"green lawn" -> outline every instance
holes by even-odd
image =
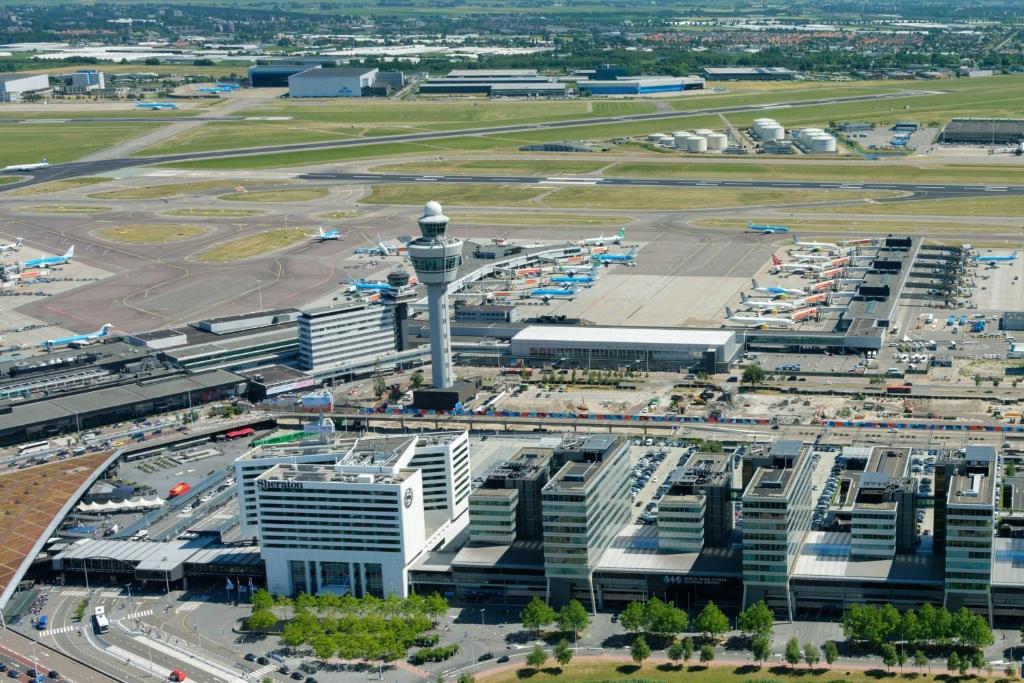
[[[63,180],[52,181],[10,191],[6,196],[21,197],[32,196],[44,194],[54,193],[83,186],[98,184],[111,180],[110,178],[97,176],[84,176],[86,177],[71,178]]]
[[[155,224],[131,224],[104,228],[99,231],[99,235],[106,239],[114,241],[135,244],[161,244],[190,239],[205,233],[205,229],[199,226],[184,224]]]
[[[194,257],[196,261],[205,262],[227,262],[250,258],[285,248],[308,238],[304,230],[292,228],[282,228],[225,242],[206,250]]]
[[[898,216],[921,215],[942,217],[949,216],[985,216],[1019,218],[1024,211],[1024,197],[1014,196],[1000,196],[997,192],[985,196],[975,197],[910,201],[878,204],[866,204],[840,208],[838,212],[843,213]]]
[[[253,209],[229,209],[207,208],[182,208],[165,211],[163,215],[185,217],[204,217],[227,218],[247,217],[262,214],[262,211]]]
[[[51,164],[71,161],[154,130],[160,124],[136,123],[83,124],[20,124],[10,129],[0,128],[3,142],[0,146],[0,166],[38,162],[45,156]]]
[[[464,213],[460,211],[449,212],[453,221],[464,223],[469,223],[489,225],[509,225],[516,226],[525,225],[584,226],[622,226],[632,222],[632,218],[625,216],[609,216],[542,212],[488,213]]]
[[[111,207],[91,205],[39,205],[31,207],[13,207],[13,210],[22,212],[64,214],[80,214],[103,213],[111,210]]]
[[[461,174],[528,175],[546,176],[560,174],[580,174],[594,172],[609,164],[605,161],[579,161],[552,159],[498,160],[476,160],[441,162],[431,161],[413,162],[374,167],[373,172],[406,173],[448,174],[456,175]]]
[[[300,188],[245,192],[237,192],[220,196],[219,199],[228,201],[273,203],[284,202],[298,202],[314,200],[328,196],[330,190],[320,187]]]
[[[420,205],[432,200],[439,201],[442,205],[461,206],[513,206],[527,204],[530,200],[543,194],[546,190],[528,187],[481,184],[458,184],[433,183],[429,184],[388,184],[374,185],[371,194],[359,201],[371,204],[387,204]]]
[[[139,200],[164,198],[178,195],[193,194],[210,190],[226,189],[247,183],[243,180],[212,180],[210,181],[199,181],[124,188],[96,193],[89,196],[94,198],[122,200]]]

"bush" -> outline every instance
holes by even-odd
[[[436,634],[431,634],[433,635],[422,636],[414,640],[414,645],[423,648],[429,648],[437,645],[440,640],[440,636]]]
[[[449,644],[451,645],[429,648],[424,648],[415,653],[412,657],[413,663],[419,665],[428,662],[438,662],[446,660],[458,653],[460,648],[458,643]]]

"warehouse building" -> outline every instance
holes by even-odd
[[[420,84],[418,92],[422,94],[446,94],[498,96],[530,96],[561,97],[565,95],[565,85],[554,81],[550,78],[540,75],[533,69],[497,70],[452,70],[445,77],[432,78],[427,82]]]
[[[690,370],[717,372],[727,367],[740,351],[734,330],[696,330],[649,328],[590,327],[532,325],[515,334],[511,339],[510,356],[529,365],[553,364],[559,367],[598,368],[627,368],[640,371],[655,370],[681,371]]]
[[[255,88],[274,87],[288,87],[288,79],[292,76],[310,69],[312,66],[308,64],[275,64],[273,65],[261,65],[249,67],[248,72],[251,87]]]
[[[795,71],[781,67],[702,67],[701,71],[707,80],[753,80],[768,81],[795,80],[799,74]]]
[[[36,75],[18,74],[0,75],[0,102],[18,102],[23,100],[26,95],[48,95],[51,91],[48,76],[44,74]]]
[[[1006,119],[958,118],[949,122],[938,136],[937,142],[950,144],[1007,145],[1021,143],[1024,139],[1024,120]]]
[[[699,77],[663,77],[651,76],[649,77],[623,77],[610,80],[582,80],[578,82],[578,88],[582,94],[593,95],[640,95],[703,89],[705,80]]]
[[[289,97],[298,98],[361,97],[372,88],[377,69],[340,67],[316,67],[288,76]]]

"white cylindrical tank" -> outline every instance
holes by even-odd
[[[763,141],[777,142],[782,141],[785,137],[785,129],[779,124],[775,123],[775,124],[766,126],[762,129],[760,137]]]
[[[833,153],[837,151],[837,144],[836,140],[833,136],[826,134],[822,134],[811,137],[807,146],[811,153]]]
[[[694,132],[695,134],[700,136],[705,137],[712,135],[714,131],[710,129],[703,128],[701,129],[696,129]]]
[[[686,142],[686,152],[699,153],[707,152],[708,148],[708,143],[706,138],[699,136],[691,136]]]
[[[804,128],[794,132],[793,136],[802,142],[806,140],[810,140],[813,136],[824,134],[824,130],[817,128]]]
[[[687,148],[687,144],[690,139],[694,137],[694,136],[688,133],[682,132],[684,133],[676,135],[674,139],[674,143],[676,148],[685,150]]]
[[[648,135],[645,139],[649,142],[657,142],[661,140],[664,136],[664,135],[660,133],[654,133]]]
[[[672,137],[688,136],[693,134],[689,131],[681,130],[672,133]]]
[[[754,134],[759,134],[765,127],[773,125],[778,125],[774,119],[768,118],[758,118],[760,119],[755,119],[752,125],[752,130],[756,133]]]
[[[708,150],[716,151],[727,149],[728,139],[726,135],[719,133],[713,133],[707,137],[707,144]]]

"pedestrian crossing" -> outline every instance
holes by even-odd
[[[89,591],[85,589],[65,589],[60,592],[60,596],[69,597],[85,597],[89,595]]]
[[[189,613],[195,610],[204,604],[202,601],[188,601],[178,606],[175,610],[175,614],[180,614]]]
[[[265,674],[270,673],[276,669],[276,664],[270,664],[262,667],[252,672],[250,675],[253,679],[258,680]]]
[[[133,620],[142,618],[151,615],[155,612],[151,609],[147,610],[143,610],[126,616],[125,619]]]
[[[59,635],[60,634],[72,632],[80,628],[83,628],[83,625],[68,625],[66,626],[43,630],[41,633],[42,637]]]

